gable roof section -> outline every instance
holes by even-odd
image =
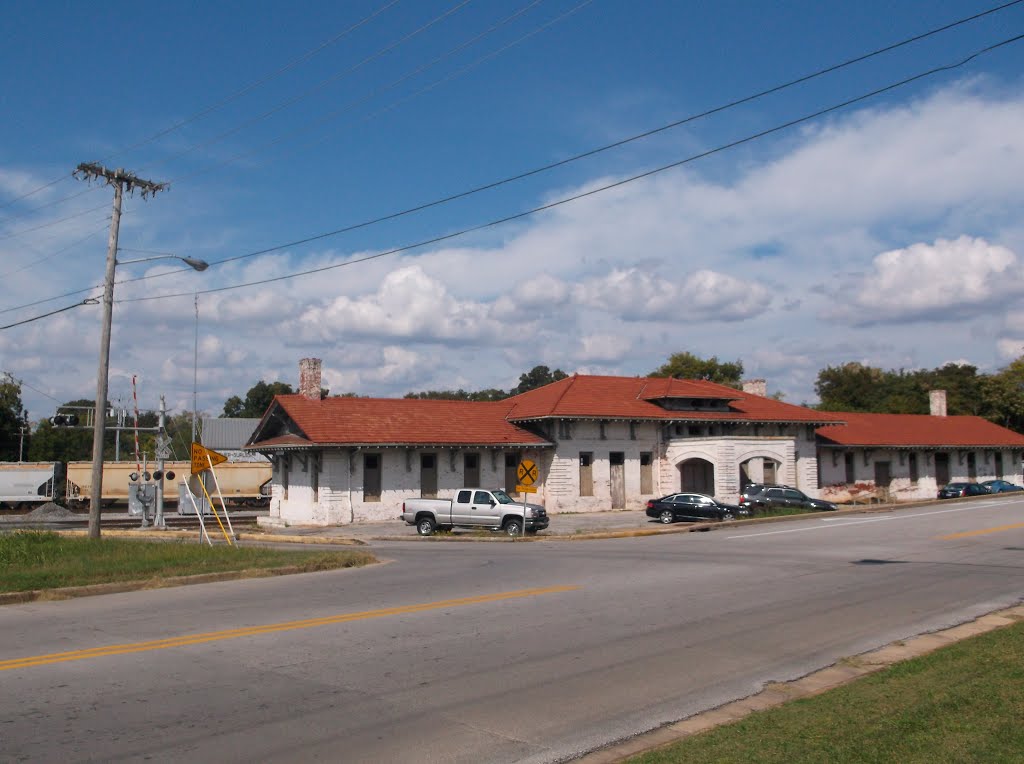
[[[201,443],[208,448],[215,450],[237,450],[242,448],[251,436],[260,422],[259,418],[221,418],[204,417],[202,420]]]
[[[842,421],[845,415],[822,412],[743,392],[724,385],[702,380],[679,380],[663,378],[621,377],[575,375],[506,400],[513,406],[508,416],[513,422],[547,418],[584,418],[683,421],[720,421],[791,422],[816,424]],[[728,411],[690,411],[670,410],[658,405],[655,400],[672,398],[722,399],[728,402]]]
[[[276,406],[290,421],[292,433],[298,430],[301,434],[284,435],[267,428],[264,440],[263,428],[259,428],[247,448],[296,447],[315,445],[425,445],[530,446],[547,445],[546,440],[506,420],[510,405],[504,401],[480,402],[413,399],[382,399],[339,397],[315,400],[294,394],[276,396],[268,414]]]
[[[816,430],[824,445],[874,447],[953,447],[1024,448],[1024,436],[977,416],[939,416],[912,414],[837,413],[846,421],[846,425],[830,425],[821,427]]]

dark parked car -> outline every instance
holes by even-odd
[[[740,498],[740,506],[748,509],[760,511],[783,508],[795,508],[813,511],[833,511],[838,508],[834,503],[809,497],[801,491],[790,486],[780,485],[759,484],[755,483],[745,487]]]
[[[940,489],[937,496],[941,499],[985,495],[990,492],[984,484],[960,482],[952,482]]]
[[[666,524],[677,521],[730,520],[750,515],[748,511],[738,506],[720,502],[713,498],[705,495],[692,493],[678,493],[647,501],[646,512],[648,517],[655,518]]]
[[[987,488],[989,493],[1017,492],[1024,491],[1024,487],[1001,479],[987,480],[980,484]]]

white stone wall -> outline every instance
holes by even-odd
[[[624,480],[626,509],[638,509],[644,507],[648,499],[662,495],[662,477],[659,467],[659,424],[651,422],[636,422],[631,429],[627,421],[606,421],[602,438],[600,421],[571,421],[568,438],[557,438],[556,447],[549,457],[550,465],[544,476],[543,502],[550,513],[604,511],[611,509],[611,476],[610,453],[619,452],[624,454]],[[583,452],[592,453],[592,496],[580,496],[580,474],[579,455]],[[652,494],[641,494],[641,453],[652,453]],[[556,436],[560,432],[556,424],[552,430]]]
[[[914,450],[917,456],[918,479],[915,483],[910,480],[910,449],[863,449],[853,448],[848,450],[853,454],[853,484],[846,484],[845,449],[821,449],[819,463],[821,474],[821,497],[837,502],[855,501],[873,496],[900,501],[934,499],[939,488],[935,473],[934,450]],[[949,455],[950,482],[981,482],[996,478],[995,451],[986,449],[943,451]],[[1021,485],[1022,472],[1021,464],[1012,451],[1003,451],[1003,479]],[[887,496],[883,487],[875,486],[875,462],[886,462],[890,464],[891,481]],[[974,453],[976,462],[976,475],[973,479],[968,476],[968,453]]]

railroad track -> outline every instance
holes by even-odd
[[[87,528],[89,521],[88,516],[65,518],[30,517],[26,515],[0,515],[0,531],[9,530],[74,530]],[[142,528],[142,518],[137,516],[119,515],[114,517],[104,516],[101,520],[101,529],[115,530],[138,529]],[[163,515],[167,529],[189,530],[193,529],[197,531],[200,527],[199,517],[195,515],[178,515],[174,512]],[[251,512],[230,513],[231,524],[234,529],[255,527],[258,514]],[[211,514],[203,517],[208,529],[217,527],[217,521]]]

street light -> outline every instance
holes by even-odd
[[[166,259],[180,260],[195,270],[200,272],[208,269],[209,263],[198,259],[167,254],[163,254],[136,260],[120,261],[116,259],[120,205],[116,203],[111,229],[110,244],[106,267],[103,298],[103,318],[94,419],[94,430],[91,495],[89,509],[89,538],[100,538],[101,502],[106,409],[108,392],[108,378],[114,280],[116,266]],[[119,199],[120,185],[115,190]]]

